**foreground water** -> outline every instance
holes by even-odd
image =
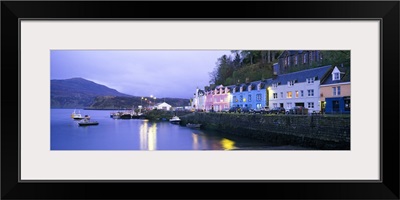
[[[189,128],[183,126],[172,124],[166,121],[156,122],[140,119],[114,119],[110,118],[110,111],[102,110],[79,110],[82,115],[90,115],[91,119],[99,122],[99,125],[83,127],[78,126],[77,120],[73,120],[70,116],[74,109],[51,109],[51,150],[306,150],[306,148],[291,146],[283,146],[272,144],[230,134],[224,134],[214,131]]]

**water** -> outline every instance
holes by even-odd
[[[73,120],[70,116],[75,109],[51,109],[51,150],[287,150],[306,149],[301,147],[289,146],[282,146],[270,144],[249,138],[242,137],[229,134],[224,134],[214,131],[194,129],[183,126],[172,124],[166,121],[156,122],[140,119],[114,119],[110,118],[110,111],[104,110],[77,110],[83,115],[89,115],[93,121],[98,121],[100,125],[83,127],[78,126],[77,120]]]

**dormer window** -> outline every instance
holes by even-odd
[[[310,84],[314,83],[315,77],[311,77],[313,78],[307,78],[306,80],[308,84]]]
[[[340,73],[339,69],[335,66],[335,67],[332,72],[332,80],[335,81],[340,80]]]
[[[236,88],[233,88],[233,93],[237,92],[236,91]]]
[[[243,92],[243,87],[240,87],[240,92]]]
[[[303,57],[303,64],[307,63],[307,54],[304,54]]]
[[[257,90],[259,91],[261,88],[261,83],[257,85]]]
[[[340,80],[340,72],[336,72],[334,73],[333,74],[333,80]]]
[[[291,80],[293,81],[288,81],[288,86],[290,87],[294,85],[295,81]]]
[[[278,83],[273,83],[272,86],[273,87],[275,88],[278,87]]]
[[[251,91],[252,87],[250,84],[248,87],[248,91]]]

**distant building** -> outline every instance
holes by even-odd
[[[171,107],[173,107],[165,102],[162,103],[159,103],[154,106],[154,108],[158,109],[159,110],[171,110]]]
[[[266,91],[267,85],[269,80],[263,81],[259,80],[261,81],[256,81],[232,86],[233,90],[232,91],[232,102],[231,106],[234,107],[247,107],[250,109],[260,109],[268,105],[268,101],[267,90]]]
[[[191,103],[192,109],[197,110],[205,110],[205,100],[206,98],[205,91],[198,88],[197,88],[195,92]]]
[[[301,67],[308,68],[306,67],[311,66],[314,64],[318,65],[322,63],[322,56],[321,51],[317,50],[284,50],[278,57],[278,70],[275,71],[279,74],[281,74],[289,72],[289,69],[293,67]]]
[[[351,92],[350,87],[350,70],[347,68],[341,68],[335,67],[329,76],[321,85],[320,94],[320,99],[322,107],[322,111],[327,114],[336,113],[344,113],[349,114],[351,106],[350,96]]]

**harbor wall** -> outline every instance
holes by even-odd
[[[296,145],[318,149],[345,150],[350,150],[350,115],[339,116],[333,115],[332,116],[326,115],[272,115],[250,114],[211,113],[192,113],[180,117],[182,121],[181,124],[192,123],[200,123],[204,129],[217,130],[226,133],[244,136],[284,145]]]

